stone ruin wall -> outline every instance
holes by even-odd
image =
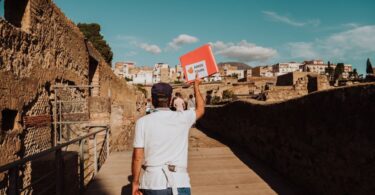
[[[221,97],[224,90],[234,90],[232,91],[237,92],[240,94],[245,92],[243,91],[247,91],[248,94],[248,90],[244,90],[241,86],[238,87],[231,84],[221,83],[202,83],[200,86],[201,93],[204,98],[206,97],[208,91],[212,91],[212,96],[216,96]],[[187,100],[190,94],[194,94],[194,89],[192,85],[187,87],[185,87],[181,85],[172,85],[173,88],[173,92],[172,97],[177,92],[181,93],[183,99]],[[151,86],[145,86],[142,88],[146,89],[147,93],[147,98],[151,98]]]
[[[27,29],[17,27],[5,20],[1,19],[0,24],[1,39],[0,44],[0,81],[2,84],[0,91],[1,96],[0,103],[0,111],[9,110],[17,113],[17,120],[13,129],[2,129],[2,138],[3,142],[0,147],[0,151],[9,155],[1,158],[0,163],[4,164],[26,155],[41,151],[51,146],[51,104],[49,100],[52,94],[51,86],[57,82],[66,81],[79,85],[87,84],[88,54],[84,51],[85,46],[82,35],[77,28],[73,28],[73,24],[65,18],[61,12],[52,4],[45,1],[29,1],[24,14],[29,14],[27,18],[29,25]],[[17,151],[12,145],[16,142],[20,143],[20,147]],[[83,91],[81,96],[85,96],[87,92]],[[10,122],[4,121],[1,117],[1,122]],[[13,10],[14,13],[20,10]]]
[[[325,90],[331,88],[328,81],[327,76],[312,73],[298,72],[289,73],[278,77],[277,78],[276,86],[271,87],[270,89],[264,92],[265,97],[264,97],[266,101],[271,102],[283,101],[292,99],[300,97],[316,91],[320,91]]]
[[[114,121],[114,123],[128,124],[127,120],[133,120],[137,114],[135,107],[136,90],[128,86],[124,80],[120,80],[113,74],[111,69],[100,55],[89,42],[86,42],[81,32],[50,0],[20,0],[25,6],[19,10],[10,10],[18,6],[16,1],[6,0],[5,20],[0,18],[0,130],[0,166],[15,160],[44,150],[52,146],[53,142],[52,121],[52,102],[54,98],[54,91],[51,86],[55,84],[72,85],[86,85],[90,84],[99,85],[90,92],[86,87],[75,90],[60,90],[60,96],[66,100],[87,100],[93,95],[109,101],[111,105],[121,107],[120,121]],[[94,76],[90,79],[89,68],[91,57],[97,61],[97,69]],[[75,113],[87,112],[88,107],[70,105],[65,107]],[[101,118],[99,110],[96,116],[80,116],[78,120],[89,120],[94,121]],[[128,132],[130,127],[117,129],[112,129],[112,139],[119,132]],[[111,116],[111,109],[102,111],[109,123]],[[12,14],[19,14],[23,11],[22,21],[18,21]],[[0,175],[0,188],[5,177],[4,173]],[[24,181],[24,185],[30,182]],[[23,179],[27,181],[27,176]],[[73,116],[69,117],[78,118]]]
[[[199,128],[217,137],[231,146],[236,145],[270,166],[307,191],[311,194],[372,194],[375,189],[375,151],[374,132],[375,122],[373,118],[375,114],[375,84],[362,84],[355,86],[338,88],[312,93],[306,96],[283,102],[258,104],[238,101],[226,105],[213,108],[207,108],[204,117],[196,123]]]
[[[303,96],[308,94],[308,88],[307,90],[308,82],[309,82],[307,77],[306,76],[298,79],[293,85],[289,86],[277,86],[271,87],[271,89],[267,91],[265,91],[265,95],[266,101],[271,102],[279,101],[283,101]]]
[[[232,91],[235,96],[239,99],[249,100],[251,94],[258,90],[261,95],[258,100],[273,102],[284,101],[303,96],[315,91],[325,90],[330,88],[327,77],[324,75],[320,75],[312,73],[298,72],[294,72],[289,74],[283,75],[277,78],[277,82],[276,78],[260,77],[251,77],[249,82],[244,82],[228,83],[224,82],[218,83],[204,83],[201,85],[201,89],[203,97],[206,97],[208,91],[212,91],[212,97],[217,96],[222,98],[223,91],[227,90]],[[180,92],[185,100],[189,95],[194,93],[192,86],[188,87],[180,85],[173,85],[173,93]],[[145,86],[142,88],[146,89],[148,98],[150,97],[151,90],[151,86]],[[310,91],[309,87],[314,89]],[[277,83],[277,86],[272,84]],[[267,84],[270,87],[267,89]]]
[[[127,85],[125,81],[119,78],[113,74],[112,70],[104,66],[100,66],[100,92],[98,92],[102,95],[106,95],[110,97],[111,105],[111,113],[109,119],[111,126],[111,151],[121,151],[128,150],[132,149],[132,141],[134,134],[135,121],[140,117],[146,113],[137,107],[137,104],[141,104],[143,109],[145,106],[141,103],[145,103],[145,97],[133,86]]]

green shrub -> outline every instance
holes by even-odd
[[[211,100],[211,104],[219,104],[221,102],[221,98],[218,96],[213,96]]]
[[[234,95],[233,91],[228,90],[224,90],[222,96],[223,99],[229,99],[234,97]]]

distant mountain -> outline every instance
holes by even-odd
[[[235,66],[240,70],[244,70],[253,68],[247,64],[239,62],[221,62],[217,64],[218,66],[218,68],[222,68],[225,64],[229,64],[233,66]]]

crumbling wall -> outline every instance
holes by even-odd
[[[235,102],[221,107],[207,108],[204,116],[198,123],[199,128],[217,134],[224,140],[232,144],[238,144],[251,154],[258,158],[313,194],[372,194],[375,189],[375,135],[374,131],[375,123],[375,84],[365,84],[361,85],[316,92],[303,97],[279,103],[269,104],[254,104],[243,102]]]
[[[131,117],[136,113],[134,100],[135,89],[130,88],[125,81],[117,78],[102,57],[84,37],[76,25],[72,22],[49,0],[23,0],[19,1],[5,0],[5,20],[0,18],[0,121],[1,125],[0,134],[0,166],[15,160],[41,151],[51,147],[53,143],[52,121],[53,101],[57,99],[70,101],[72,100],[85,101],[91,96],[96,96],[103,99],[109,99],[110,104],[124,105],[124,111],[127,117]],[[63,121],[72,119],[85,121],[90,120],[94,122],[98,118],[86,116],[80,114],[88,111],[87,106],[73,105],[64,102],[63,109],[69,109],[72,114],[63,116]],[[59,89],[59,95],[55,97],[55,89],[51,87],[56,84],[71,85],[96,85],[91,91],[84,87],[79,87],[75,89]],[[23,185],[27,185],[30,181],[30,165],[25,169]],[[0,189],[3,184],[5,175],[0,172]],[[94,70],[90,72],[92,63],[96,66]],[[12,124],[8,125],[11,117]],[[91,60],[96,60],[96,64]]]
[[[330,84],[328,80],[328,77],[325,75],[317,75],[318,85],[318,91],[323,90],[329,89],[331,88]]]
[[[276,86],[292,86],[301,78],[305,77],[309,74],[313,74],[314,73],[301,72],[295,71],[297,72],[292,72],[282,75],[278,76],[276,80]]]
[[[128,140],[131,140],[134,134],[134,128],[136,119],[140,116],[146,114],[140,110],[137,110],[137,101],[136,88],[127,85],[125,80],[120,79],[114,75],[111,69],[105,66],[100,66],[100,76],[99,80],[100,86],[99,93],[101,96],[105,96],[110,97],[111,105],[111,112],[108,119],[110,121],[111,133],[111,151],[121,151],[128,150],[132,148],[132,143]]]
[[[309,80],[307,76],[303,76],[305,77],[299,77],[293,85],[289,86],[275,86],[273,87],[269,90],[264,92],[266,101],[271,102],[279,101],[283,101],[303,96],[308,94],[308,85],[310,80]]]
[[[51,103],[49,100],[51,94],[51,90],[50,86],[62,80],[78,85],[87,83],[88,56],[83,36],[75,26],[52,4],[48,1],[39,1],[35,0],[26,2],[28,5],[26,10],[32,13],[27,19],[31,25],[28,31],[16,27],[4,20],[0,18],[0,81],[2,85],[0,89],[0,111],[6,109],[16,110],[20,116],[20,128],[2,132],[4,138],[13,133],[19,135],[14,138],[18,140],[21,144],[20,150],[15,150],[5,142],[0,146],[0,150],[8,150],[7,153],[19,154],[19,157],[41,151],[51,146],[52,139],[50,121],[51,123]],[[20,10],[7,10],[7,13],[11,14],[15,12]],[[83,89],[82,93],[87,94]],[[39,124],[34,123],[38,120]],[[6,163],[11,161],[3,161]]]
[[[87,54],[82,34],[76,29],[71,31],[71,25],[57,8],[48,1],[22,1],[25,5],[24,10],[18,10],[13,1],[6,1],[5,5],[14,5],[6,8],[6,18],[12,18],[14,14],[18,15],[9,22],[0,18],[0,80],[2,84],[0,88],[0,112],[9,109],[17,112],[17,118],[12,129],[0,129],[2,138],[0,164],[4,165],[15,160],[50,148],[53,144],[51,124],[52,119],[51,94],[51,85],[62,81],[77,84],[87,84]],[[23,169],[21,185],[25,187],[35,179],[32,175],[31,163],[27,163]],[[0,173],[0,184],[5,182],[6,175]],[[1,115],[0,120],[6,123],[8,119]],[[20,15],[22,19],[17,25]],[[83,94],[88,93],[83,90]],[[23,11],[27,14],[22,15]]]
[[[52,140],[51,123],[51,117],[50,112],[52,108],[49,102],[49,96],[47,91],[43,90],[40,94],[37,95],[36,101],[30,104],[28,109],[23,110],[27,112],[23,118],[24,129],[21,135],[24,139],[21,139],[23,143],[22,144],[24,147],[21,156],[27,156],[49,148],[52,146],[51,138]]]

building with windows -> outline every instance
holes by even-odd
[[[301,70],[303,70],[303,72],[311,72],[321,74],[326,74],[326,69],[328,68],[328,64],[326,64],[322,61],[324,60],[313,60],[309,61],[304,61],[303,65],[301,65]],[[354,71],[351,64],[344,64],[344,70],[343,75],[342,73],[343,78],[348,78],[350,72]],[[330,66],[334,69],[335,69],[337,65],[335,64],[330,64]]]
[[[239,78],[237,79],[241,79],[245,78],[245,71],[243,70],[227,70],[226,72],[226,76],[231,76]]]
[[[320,74],[324,74],[328,65],[326,64],[324,64],[323,60],[312,60],[310,61],[304,61],[302,68],[303,72],[311,72]]]
[[[204,81],[207,82],[217,82],[222,81],[222,78],[220,73],[218,73],[220,72],[216,73],[208,77],[204,78]]]
[[[149,85],[153,84],[153,70],[141,69],[139,72],[133,75],[132,76],[132,81],[129,83],[136,84]]]
[[[246,70],[241,70],[236,66],[234,66],[230,64],[225,64],[220,68],[219,69],[219,74],[223,77],[237,77],[238,79],[242,79],[246,77],[245,73],[247,73]],[[218,77],[217,78],[218,80]]]
[[[293,62],[290,62],[286,63],[278,63],[274,65],[273,66],[273,72],[275,75],[276,76],[284,75],[284,74],[297,71],[302,72],[302,67],[300,66],[304,65],[301,63]]]
[[[182,66],[179,64],[174,67],[171,67],[169,70],[169,74],[170,82],[180,82],[184,80],[184,74]]]
[[[169,65],[165,63],[158,63],[154,65],[153,78],[153,83],[157,83],[162,82],[168,83],[170,81],[169,76]]]
[[[131,75],[136,71],[136,66],[135,62],[130,62],[130,61],[128,62],[116,62],[115,65],[114,70],[113,70],[115,74],[116,75],[121,78],[126,78],[131,79]]]
[[[273,77],[274,75],[273,71],[273,67],[268,65],[266,66],[262,66],[254,67],[252,70],[252,76],[255,77]]]

